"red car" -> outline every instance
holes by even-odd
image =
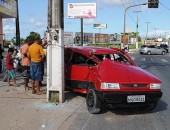
[[[137,66],[127,53],[122,50],[113,48],[113,49],[108,48],[94,47],[86,47],[80,46],[82,47],[65,47],[65,78],[66,88],[70,89],[75,92],[78,92],[87,94],[86,101],[87,107],[89,112],[93,114],[98,113],[102,110],[102,105],[106,104],[110,104],[115,107],[120,106],[146,106],[144,107],[151,110],[156,107],[158,100],[162,97],[161,86],[161,82],[158,78],[146,71]]]

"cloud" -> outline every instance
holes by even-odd
[[[84,22],[85,25],[90,25],[94,23],[94,19],[85,19]]]
[[[112,6],[119,5],[123,4],[121,2],[121,0],[96,0],[96,4],[97,3],[99,7],[108,6]]]
[[[16,30],[14,26],[7,25],[6,24],[3,28],[4,33],[15,33],[15,29]]]
[[[3,33],[6,34],[15,34],[16,33],[15,24],[15,19],[13,18],[9,18],[7,19],[3,19]]]
[[[15,19],[13,18],[6,18],[8,19],[3,19],[3,25],[15,24]]]
[[[125,0],[127,1],[123,0],[96,0],[97,4],[101,7],[106,6],[116,6],[124,4],[126,5],[128,3],[133,3],[136,1],[134,0]]]
[[[47,22],[46,21],[42,19],[31,18],[25,23],[30,24],[36,27],[46,27],[47,26]]]

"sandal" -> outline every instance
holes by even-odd
[[[36,92],[37,91],[32,91],[32,94],[35,94]]]
[[[36,92],[36,95],[41,95],[41,94],[40,90],[39,92]]]

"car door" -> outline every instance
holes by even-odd
[[[151,54],[156,54],[157,52],[157,51],[154,45],[150,45]]]
[[[160,47],[156,46],[155,49],[156,47],[156,54],[161,54],[162,53],[162,49]]]
[[[65,74],[66,86],[72,89],[87,89],[88,86],[91,82],[91,80],[93,76],[92,76],[93,74],[91,68],[95,63],[82,53],[74,51],[74,53],[72,50],[70,60],[65,66]]]

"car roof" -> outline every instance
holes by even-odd
[[[118,49],[114,49],[101,47],[87,46],[68,46],[64,48],[68,49],[67,48],[74,50],[84,51],[88,53],[94,52],[92,53],[94,54],[103,54],[114,53],[118,52]]]

